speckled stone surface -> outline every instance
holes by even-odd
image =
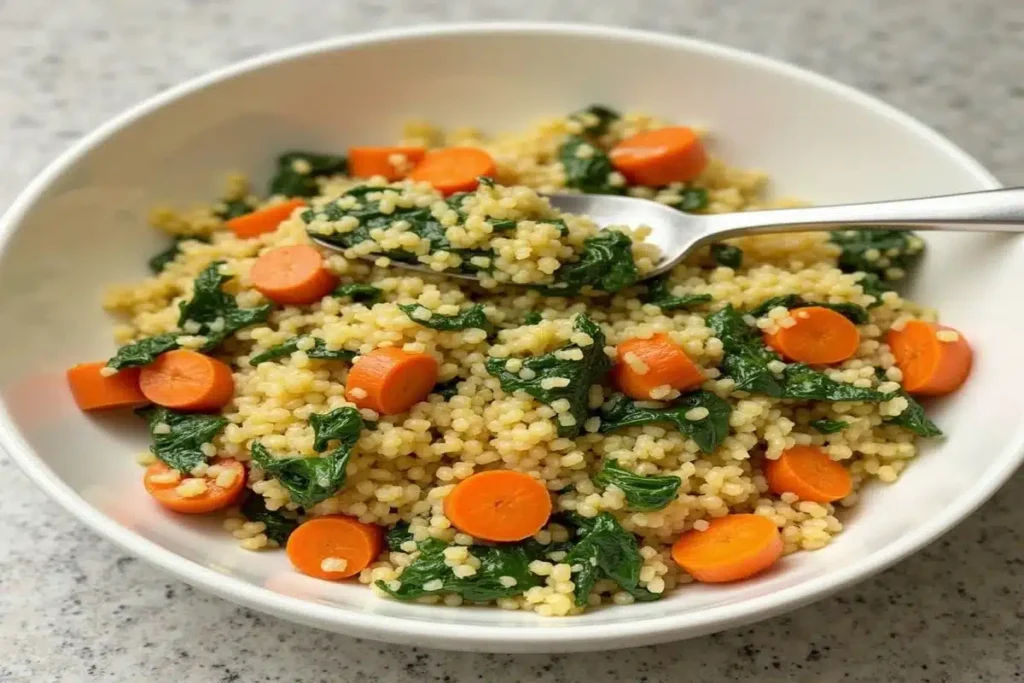
[[[825,601],[762,624],[693,641],[614,653],[558,656],[502,656],[455,654],[379,645],[296,626],[229,604],[160,574],[85,529],[37,491],[6,457],[0,454],[0,681],[66,682],[70,681],[349,682],[370,683],[487,681],[491,683],[645,681],[873,682],[1016,681],[1024,679],[1024,477],[1019,476],[974,516],[932,547],[876,578]],[[628,3],[615,0],[493,0],[444,3],[433,0],[62,0],[58,3],[0,0],[0,202],[7,204],[30,177],[72,141],[123,108],[193,75],[260,52],[335,34],[439,20],[494,19],[576,20],[686,33],[791,60],[877,94],[948,134],[1008,183],[1024,184],[1024,4],[1018,0],[649,0]]]

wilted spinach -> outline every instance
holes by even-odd
[[[215,212],[218,217],[226,221],[251,213],[255,208],[244,198],[236,199],[225,200],[221,202],[222,206]]]
[[[298,527],[298,520],[288,516],[282,511],[271,511],[266,508],[265,499],[260,494],[250,494],[241,507],[242,514],[249,522],[263,522],[266,528],[264,532],[268,538],[277,542],[280,546],[284,546],[292,532]]]
[[[569,402],[570,408],[567,414],[572,416],[574,423],[569,425],[558,423],[558,435],[572,438],[578,435],[587,416],[588,400],[590,386],[601,381],[612,365],[604,351],[605,337],[600,327],[581,312],[574,319],[574,330],[587,334],[594,342],[583,347],[574,343],[543,355],[522,359],[522,368],[531,371],[531,379],[524,379],[519,372],[511,372],[506,369],[507,358],[491,358],[486,361],[486,367],[489,373],[500,380],[502,389],[507,393],[521,390],[548,405],[561,398]],[[569,380],[567,386],[544,389],[545,379],[562,378]],[[580,350],[583,359],[577,360],[564,359],[565,352]]]
[[[910,231],[857,229],[859,230],[838,230],[830,232],[830,240],[842,248],[837,264],[845,272],[864,272],[874,274],[884,281],[900,278],[890,278],[891,268],[897,268],[905,271],[917,263],[923,255],[924,248],[923,241]]]
[[[601,469],[593,478],[595,484],[604,487],[614,485],[623,491],[628,507],[636,511],[645,511],[660,510],[676,499],[682,480],[675,475],[650,476],[638,475],[622,467],[615,460],[605,460]]]
[[[623,528],[609,512],[602,512],[597,517],[588,519],[575,514],[568,515],[569,523],[576,527],[577,537],[564,562],[581,569],[573,574],[575,605],[586,606],[588,597],[597,581],[602,578],[609,578],[639,601],[658,600],[661,596],[639,587],[639,576],[643,561],[634,535]]]
[[[783,373],[783,390],[781,398],[827,401],[831,402],[846,401],[879,402],[890,397],[873,389],[857,387],[851,384],[836,381],[802,363],[794,363],[787,366]]]
[[[712,258],[717,265],[729,267],[735,269],[741,267],[743,258],[743,252],[741,248],[723,243],[713,243],[710,248]]]
[[[164,270],[169,263],[173,262],[179,253],[181,253],[181,244],[186,241],[191,240],[202,242],[210,241],[204,236],[189,236],[177,235],[172,238],[171,244],[165,249],[158,253],[148,260],[148,266],[152,273],[158,274]]]
[[[452,315],[445,315],[432,311],[428,308],[419,304],[399,304],[398,306],[413,322],[428,328],[441,331],[455,331],[476,328],[491,332],[495,328],[484,313],[484,306],[476,303],[460,313]],[[430,314],[425,320],[418,316]]]
[[[178,325],[184,330],[189,322],[199,324],[200,329],[196,334],[206,337],[207,341],[201,350],[209,352],[218,346],[238,329],[266,321],[274,307],[270,304],[249,308],[239,308],[234,296],[223,291],[222,286],[233,277],[221,274],[219,269],[223,265],[223,261],[213,261],[195,279],[193,295],[190,300],[180,304]]]
[[[706,391],[698,391],[683,396],[667,408],[640,408],[637,403],[620,394],[615,395],[602,409],[600,417],[600,432],[604,433],[627,427],[662,422],[672,423],[683,434],[695,441],[703,453],[713,453],[729,433],[730,404],[714,394]],[[707,409],[708,415],[700,420],[690,420],[685,417],[689,410],[701,407]]]
[[[250,358],[250,364],[253,368],[261,363],[288,356],[299,350],[298,343],[306,337],[298,336],[289,339],[284,342]],[[358,353],[344,349],[334,350],[328,349],[324,340],[313,336],[314,346],[305,350],[305,354],[311,359],[351,361]]]
[[[565,185],[585,193],[598,194],[623,194],[624,187],[610,185],[609,177],[615,170],[608,155],[584,136],[569,136],[559,149],[558,156],[564,167]],[[581,150],[592,150],[584,153],[580,156]]]
[[[829,309],[841,314],[855,324],[866,324],[869,319],[869,314],[865,308],[856,304],[848,303],[831,304],[827,303],[809,302],[799,295],[793,294],[788,294],[769,298],[748,312],[755,318],[762,317],[775,308],[780,306],[791,310],[808,307],[817,307]]]
[[[849,426],[849,423],[843,420],[823,419],[812,420],[809,425],[820,433],[826,435],[840,432]]]
[[[900,390],[897,395],[904,397],[908,402],[908,407],[897,416],[885,418],[883,423],[901,427],[908,430],[921,437],[936,437],[944,435],[940,428],[928,418],[922,405],[904,391]]]
[[[196,413],[181,413],[159,406],[150,406],[136,410],[136,414],[147,420],[152,441],[151,452],[168,466],[186,474],[198,465],[206,462],[207,457],[202,450],[202,445],[210,442],[227,425],[227,420],[219,415]],[[164,431],[159,425],[167,425],[170,431]]]
[[[537,287],[543,294],[554,296],[571,296],[579,293],[586,286],[613,294],[636,283],[638,276],[638,272],[632,256],[632,241],[625,233],[608,229],[586,239],[577,261],[562,265],[555,273],[556,284]]]
[[[382,298],[383,291],[371,285],[356,283],[338,285],[332,293],[332,296],[339,297],[348,297],[355,302],[363,302],[371,306]]]
[[[681,309],[709,302],[713,299],[709,294],[688,293],[681,296],[674,296],[671,292],[667,276],[660,276],[646,282],[646,292],[643,296],[643,301],[657,306],[664,311]]]
[[[179,348],[177,341],[178,333],[168,333],[142,339],[120,347],[112,358],[107,362],[107,366],[118,370],[128,367],[140,367],[154,362],[159,355],[165,352]]]
[[[571,114],[570,118],[574,119],[582,125],[584,134],[588,136],[592,136],[596,137],[601,136],[608,132],[610,125],[622,116],[614,110],[599,104],[594,104]]]
[[[458,384],[462,381],[462,378],[457,377],[446,382],[437,384],[434,388],[431,393],[441,395],[446,401],[458,395]]]
[[[347,161],[345,157],[304,151],[290,151],[278,157],[276,172],[270,182],[269,193],[294,197],[312,197],[319,193],[319,189],[316,178],[343,173],[347,170]],[[305,165],[309,167],[301,172],[297,169]]]
[[[680,199],[667,205],[684,212],[694,212],[699,211],[707,207],[708,203],[708,194],[706,188],[696,187],[687,187],[679,190]]]
[[[534,325],[539,323],[544,319],[540,313],[534,311],[530,311],[524,315],[522,325]]]

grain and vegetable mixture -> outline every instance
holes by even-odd
[[[786,553],[823,548],[842,528],[840,507],[856,504],[859,489],[872,479],[893,482],[916,454],[918,438],[941,436],[916,399],[957,390],[969,372],[972,352],[963,337],[890,289],[919,259],[924,243],[911,233],[854,231],[751,238],[713,245],[663,278],[643,279],[660,258],[641,225],[599,229],[586,217],[558,213],[541,194],[558,190],[648,197],[688,212],[729,212],[764,206],[764,175],[730,167],[710,154],[703,135],[689,128],[596,106],[513,133],[487,137],[473,129],[449,131],[412,123],[394,147],[355,147],[343,155],[301,151],[284,153],[265,192],[233,177],[221,201],[186,211],[157,209],[151,222],[172,237],[167,249],[149,260],[152,277],[108,292],[104,306],[121,318],[114,357],[68,370],[70,388],[82,409],[135,407],[153,439],[143,483],[156,502],[178,513],[226,513],[225,527],[250,551],[283,547],[297,571],[326,580],[356,579],[387,598],[456,605],[474,603],[562,616],[603,604],[656,600],[682,583],[738,581],[764,571]],[[311,234],[341,248],[328,254],[313,246]],[[479,284],[444,277],[445,272],[478,275]],[[426,266],[423,274],[395,267],[398,262]]]

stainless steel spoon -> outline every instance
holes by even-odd
[[[1024,232],[1024,187],[891,201],[799,208],[763,210],[708,215],[688,214],[651,200],[607,195],[557,194],[548,195],[551,205],[560,211],[588,216],[600,227],[615,225],[649,226],[652,230],[646,241],[659,247],[663,256],[655,269],[644,276],[650,278],[667,272],[698,247],[724,239],[748,235],[854,228],[881,230],[909,229],[922,230],[982,232]],[[395,266],[465,279],[476,280],[473,275],[434,271],[426,266],[394,262]],[[312,237],[317,242],[330,250],[340,248]]]

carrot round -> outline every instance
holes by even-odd
[[[665,333],[659,333],[649,338],[631,338],[617,345],[617,360],[612,371],[613,380],[622,392],[636,400],[652,400],[651,390],[666,385],[681,392],[698,387],[705,379],[703,372],[689,357],[682,348]]]
[[[902,386],[908,393],[930,396],[944,395],[953,392],[963,384],[971,371],[973,354],[969,343],[960,333],[948,327],[916,320],[907,322],[900,330],[890,330],[887,336],[887,342],[903,375]]]
[[[410,166],[420,163],[426,153],[425,149],[421,147],[351,147],[348,153],[348,168],[350,176],[358,178],[370,178],[374,176],[382,176],[391,181],[399,180],[405,176],[406,172],[392,162],[396,155],[402,155]]]
[[[285,305],[302,305],[316,302],[331,292],[337,284],[337,277],[326,268],[323,257],[317,249],[308,245],[295,245],[279,247],[266,251],[258,257],[250,272],[250,278],[254,287],[274,302]]]
[[[381,347],[361,356],[348,373],[346,385],[346,398],[361,408],[368,408],[385,415],[403,413],[428,396],[437,382],[438,363],[430,354],[409,352],[393,347]]]
[[[163,353],[152,363],[141,369],[139,381],[141,392],[150,402],[172,409],[192,411],[211,411],[220,409],[230,401],[234,392],[234,383],[230,367],[221,361],[191,350],[179,349]]]
[[[494,176],[496,172],[496,164],[492,157],[484,150],[472,147],[451,147],[428,152],[408,176],[411,180],[430,183],[434,188],[447,195],[458,192],[474,190],[478,186],[477,176]]]
[[[652,186],[663,186],[675,182],[686,182],[695,179],[706,167],[708,159],[704,146],[694,131],[687,127],[667,127],[639,133],[621,141],[611,150],[609,155],[613,165],[632,184]]]
[[[444,500],[445,515],[457,529],[478,539],[496,542],[509,542],[518,541],[531,537],[543,528],[551,515],[552,507],[550,494],[544,484],[525,473],[512,470],[492,470],[475,474],[457,484]]]
[[[80,410],[95,410],[122,407],[138,407],[150,402],[141,391],[139,385],[140,372],[138,368],[125,368],[113,375],[105,376],[101,371],[107,366],[104,361],[78,364],[67,370],[66,377],[73,397]]]
[[[723,517],[710,520],[708,528],[703,531],[692,530],[682,534],[672,547],[672,556],[676,563],[697,580],[706,583],[719,583],[736,581],[748,578],[765,570],[777,561],[783,552],[783,541],[779,530],[771,520],[755,514],[731,514]]]
[[[294,567],[302,573],[317,578],[329,580],[338,580],[356,575],[376,559],[382,549],[382,532],[378,526],[361,523],[356,519],[341,515],[331,515],[311,519],[298,526],[288,538],[286,552]]]
[[[306,206],[306,202],[301,199],[294,199],[272,205],[254,212],[233,218],[226,222],[227,227],[233,231],[237,237],[245,239],[255,237],[262,234],[274,231],[285,220],[289,218],[295,209]]]
[[[797,495],[801,500],[825,503],[837,501],[849,495],[853,488],[851,476],[845,467],[833,460],[820,447],[799,445],[785,450],[777,460],[766,460],[764,470],[766,479],[771,490],[780,495],[787,492]]]
[[[811,364],[832,364],[846,360],[855,354],[860,344],[860,335],[856,326],[848,319],[841,314],[828,308],[813,306],[790,311],[790,315],[795,321],[795,325],[788,327],[781,327],[774,333],[765,335],[765,342],[788,360]]]
[[[200,514],[216,511],[227,507],[236,502],[245,488],[246,480],[245,466],[233,459],[221,459],[211,463],[233,473],[230,483],[223,486],[216,484],[219,478],[203,478],[206,489],[196,495],[183,495],[178,488],[182,483],[182,476],[163,462],[154,463],[147,468],[144,477],[144,485],[148,493],[161,505],[176,512],[188,514]]]

